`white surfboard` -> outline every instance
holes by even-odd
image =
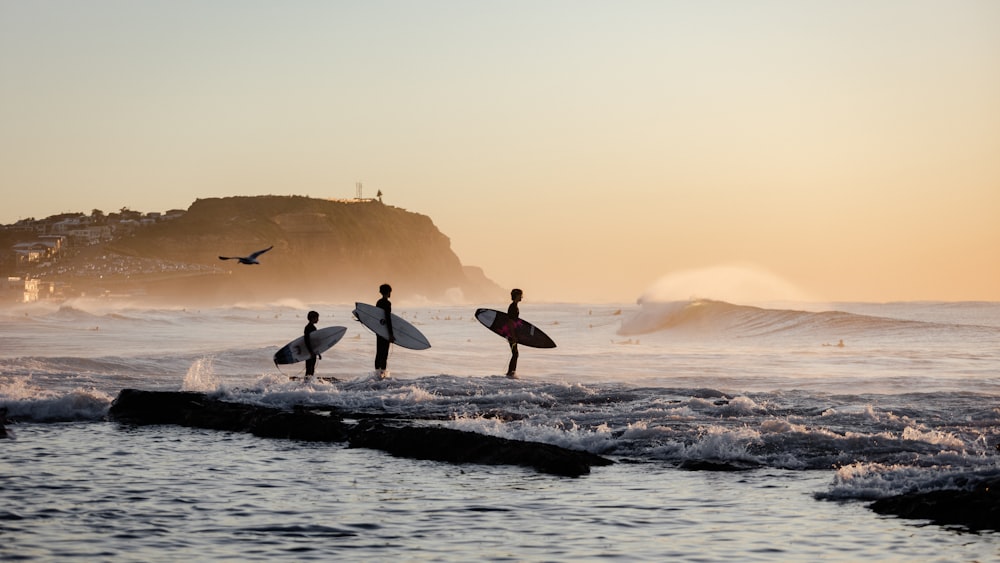
[[[393,313],[391,317],[395,344],[405,348],[416,350],[423,350],[431,347],[430,343],[418,329],[408,322]],[[388,329],[385,325],[385,312],[380,308],[367,304],[358,302],[352,314],[369,329],[382,338],[389,339]]]
[[[304,335],[283,346],[274,354],[274,364],[290,364],[309,359],[310,354],[305,344]],[[313,349],[317,354],[321,354],[337,343],[346,333],[346,327],[338,326],[332,326],[316,330],[310,334]]]

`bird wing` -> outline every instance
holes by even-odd
[[[226,260],[233,259],[233,257],[231,257],[219,256],[219,259],[222,260]]]
[[[257,251],[253,253],[248,258],[255,259],[262,254],[272,249],[273,245],[265,249]]]

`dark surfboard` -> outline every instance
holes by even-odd
[[[517,344],[537,348],[555,348],[556,345],[553,340],[540,329],[526,321],[520,319],[513,322],[516,332]],[[481,308],[476,311],[475,316],[481,323],[495,333],[505,338],[508,337],[510,328],[508,315],[504,312],[491,309]]]

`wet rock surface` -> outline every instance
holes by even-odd
[[[446,428],[403,425],[382,421],[363,421],[350,434],[349,443],[351,447],[360,447],[378,449],[401,457],[439,461],[458,464],[473,463],[492,465],[514,465],[534,468],[539,472],[563,476],[579,476],[589,474],[591,466],[603,466],[612,464],[610,460],[585,452],[581,452],[547,444],[506,439]]]
[[[126,389],[121,391],[109,410],[109,417],[118,422],[142,425],[167,424],[239,432],[248,432],[261,437],[334,442],[347,442],[351,447],[376,449],[401,457],[430,460],[459,464],[507,465],[529,467],[546,474],[575,477],[589,474],[591,467],[610,465],[612,461],[596,455],[542,443],[512,440],[430,425],[425,421],[404,420],[364,413],[351,413],[328,407],[298,407],[291,411],[264,406],[222,401],[197,392],[150,391]]]
[[[911,519],[924,519],[940,525],[949,525],[962,526],[975,531],[989,530],[1000,531],[1000,477],[992,477],[970,485],[964,490],[940,490],[899,495],[878,500],[871,504],[870,508],[877,513]]]

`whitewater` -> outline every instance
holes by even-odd
[[[538,561],[776,561],[979,561],[1000,559],[1000,532],[967,530],[878,515],[866,507],[871,501],[900,493],[961,487],[969,477],[1000,475],[1000,303],[774,303],[751,306],[710,300],[608,304],[521,303],[521,315],[548,333],[559,346],[550,350],[521,348],[517,380],[503,378],[510,349],[472,317],[478,305],[504,309],[507,303],[464,305],[394,302],[394,312],[416,325],[433,344],[429,351],[391,350],[389,380],[373,377],[374,335],[350,317],[353,304],[283,302],[220,308],[154,308],[124,301],[93,299],[0,308],[0,402],[13,437],[0,441],[0,560],[174,561],[273,560]],[[107,412],[120,389],[200,391],[225,400],[278,407],[318,405],[431,420],[452,428],[585,450],[617,462],[578,479],[557,477],[518,467],[455,465],[398,458],[376,451],[172,426],[129,426],[107,420]],[[304,365],[275,366],[270,359],[278,348],[301,334],[309,309],[320,312],[319,326],[346,326],[346,336],[318,362],[317,374],[339,381],[299,382]]]

